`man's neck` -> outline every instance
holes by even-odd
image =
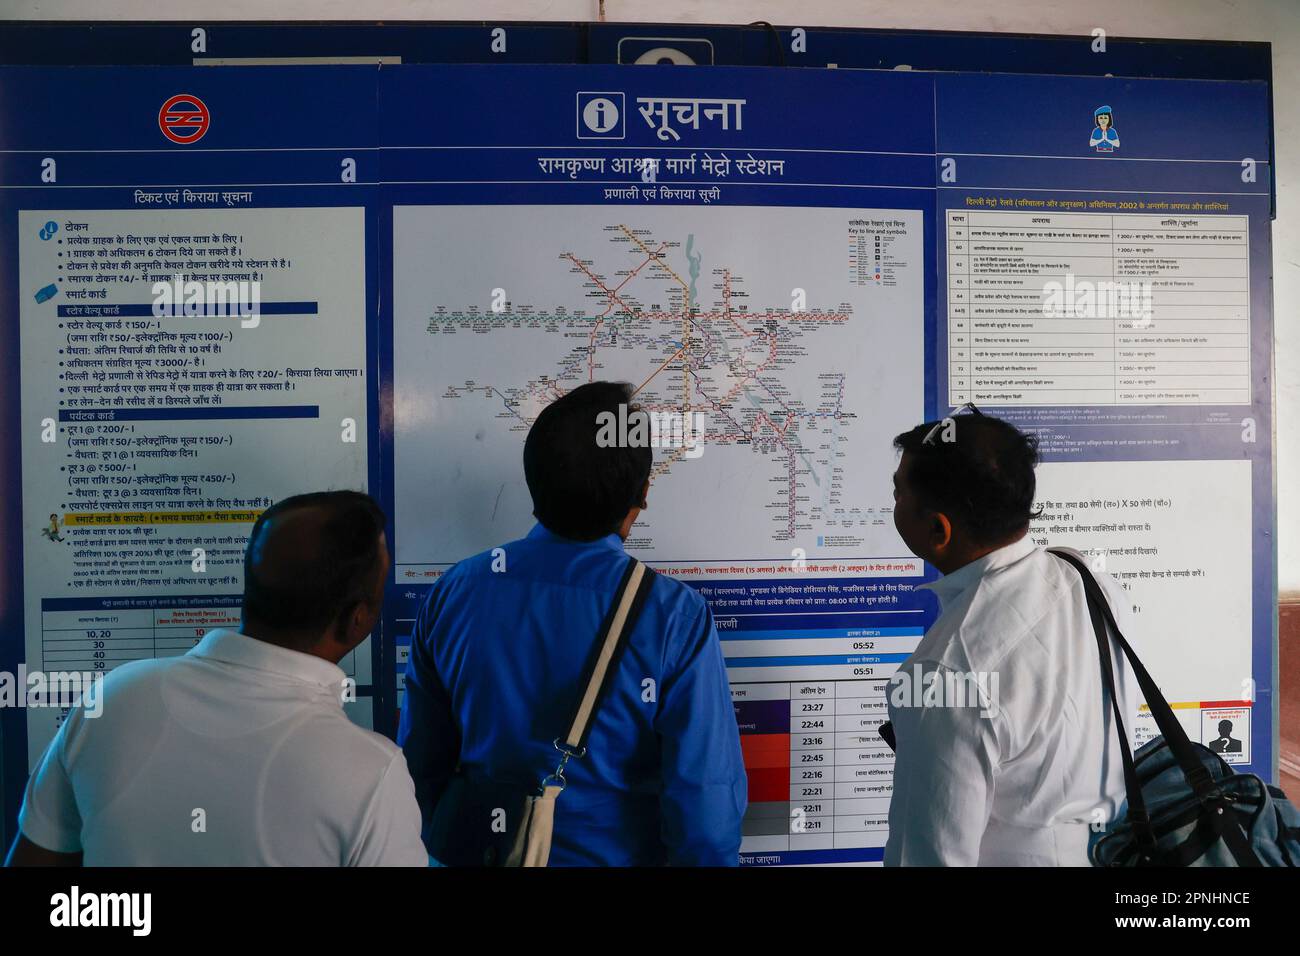
[[[291,632],[267,627],[258,623],[245,620],[240,624],[240,632],[246,636],[278,647],[318,657],[336,665],[347,652],[339,652],[337,643],[321,635],[304,632]]]
[[[946,576],[994,552],[1017,542],[1024,538],[1028,532],[1027,528],[1012,536],[992,545],[973,546],[961,552],[942,564],[935,563],[935,567]]]

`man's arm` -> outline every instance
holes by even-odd
[[[422,831],[428,826],[438,799],[457,766],[460,748],[460,733],[454,717],[450,696],[437,672],[433,651],[438,619],[444,596],[443,577],[432,589],[414,624],[405,682],[405,693],[398,737],[415,790],[415,795],[423,821]]]
[[[673,671],[664,677],[655,727],[660,737],[663,784],[661,797],[662,833],[671,865],[738,866],[742,819],[747,805],[747,785],[738,732],[725,665],[711,614],[705,607],[689,628],[686,644]]]
[[[62,853],[46,849],[32,842],[20,833],[13,844],[5,861],[5,867],[81,867],[83,854],[79,851],[74,853]]]
[[[927,674],[934,673],[942,688],[947,669],[933,662],[920,662],[921,673],[903,672],[908,679],[924,682],[914,698],[911,687],[898,687],[898,698],[910,706],[891,706],[890,713],[897,744],[892,795],[889,812],[889,835],[884,858],[885,866],[973,866],[978,864],[980,846],[991,813],[994,773],[999,757],[993,717],[982,717],[979,703],[967,706],[919,705]],[[894,694],[896,685],[891,682],[886,693]]]
[[[82,818],[76,803],[74,790],[64,762],[65,744],[68,735],[80,729],[85,718],[79,704],[69,715],[47,748],[37,768],[29,777],[18,819],[19,833],[5,861],[5,866],[81,866],[83,857],[81,842]]]

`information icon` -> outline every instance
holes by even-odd
[[[622,92],[578,92],[577,97],[577,138],[582,139],[621,139],[625,138],[624,113],[625,100]]]

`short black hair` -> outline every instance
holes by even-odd
[[[648,442],[634,447],[623,441],[603,448],[597,441],[601,417],[606,413],[619,417],[620,405],[626,409],[621,420],[635,422],[634,415],[643,414],[632,402],[633,393],[630,384],[600,381],[581,385],[544,408],[530,429],[525,442],[523,457],[525,477],[533,502],[533,514],[544,527],[560,536],[586,542],[616,532],[630,509],[642,503],[642,495],[652,467],[653,453]]]
[[[920,425],[895,437],[893,447],[911,456],[907,482],[926,507],[945,514],[960,523],[976,544],[991,546],[1024,529],[1037,514],[1033,509],[1036,487],[1034,470],[1039,461],[1037,438],[996,417],[976,413],[959,415]]]
[[[296,495],[277,502],[259,516],[250,534],[244,560],[243,614],[245,621],[255,621],[279,632],[323,631],[336,625],[355,605],[372,601],[381,554],[379,539],[386,526],[386,514],[370,495],[355,491],[328,491]],[[294,547],[274,557],[274,567],[266,567],[265,554],[281,520],[306,509],[318,512],[318,521],[306,532],[312,547]]]

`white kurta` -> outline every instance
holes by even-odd
[[[1040,866],[1086,865],[1090,832],[1115,817],[1125,801],[1122,764],[1109,698],[1104,692],[1097,647],[1078,571],[1037,546],[1026,536],[926,586],[937,594],[943,611],[891,684],[889,710],[898,743],[885,865],[973,865]],[[1123,654],[1111,639],[1122,711],[1131,741],[1140,694]],[[937,705],[912,688],[913,684],[941,686],[946,679],[950,687],[980,688],[967,706]],[[1129,624],[1129,603],[1120,587],[1108,574],[1095,572],[1126,638],[1141,651]]]

